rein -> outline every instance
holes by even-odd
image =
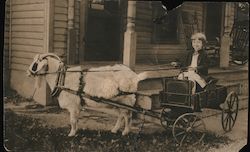
[[[76,70],[72,70],[62,71],[60,68],[58,71],[52,72],[47,72],[35,74],[32,75],[41,75],[52,74],[64,72],[113,72],[122,71],[120,70],[111,70],[97,71],[92,71],[88,69]],[[162,68],[156,69],[158,68],[154,69],[150,69],[150,70],[148,69],[142,71],[152,71],[167,70],[174,70],[179,69],[175,67],[173,68]]]

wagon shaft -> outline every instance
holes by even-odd
[[[82,96],[91,100],[93,100],[100,103],[104,103],[118,108],[122,108],[130,110],[134,112],[139,113],[150,116],[156,118],[160,119],[160,113],[155,111],[149,110],[144,109],[139,107],[135,107],[121,103],[118,103],[113,101],[109,99],[100,98],[91,96],[86,94],[83,94]]]

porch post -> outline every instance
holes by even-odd
[[[136,38],[137,36],[135,30],[135,26],[136,8],[136,1],[128,1],[127,16],[127,22],[126,31],[124,37],[124,42],[123,59],[123,64],[128,66],[129,67],[133,70],[135,68],[136,52]]]
[[[74,0],[68,0],[68,25],[67,46],[67,64],[73,64],[75,61],[76,44],[75,41],[76,43],[76,33],[74,29],[74,4],[75,6]]]
[[[233,5],[232,3],[226,3],[225,6],[224,27],[224,29],[221,40],[220,60],[220,66],[221,68],[225,68],[229,67],[229,62],[230,54],[229,56],[230,50],[230,34],[232,27],[234,18],[234,14]]]

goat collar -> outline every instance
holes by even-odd
[[[52,91],[51,94],[52,97],[55,97],[59,95],[62,90],[60,86],[64,86],[65,77],[67,69],[67,67],[62,64],[61,63],[57,72],[57,76],[55,84],[55,86]]]

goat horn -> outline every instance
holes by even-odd
[[[48,53],[41,55],[40,58],[43,59],[46,57],[50,56],[55,58],[59,60],[60,61],[61,61],[60,57],[59,57],[55,54],[51,53]]]

